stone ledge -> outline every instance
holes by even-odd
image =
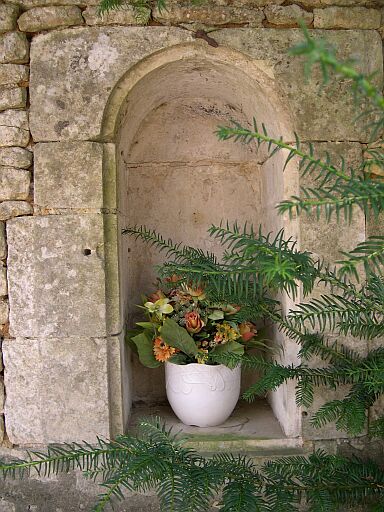
[[[294,3],[293,5],[284,6],[272,5],[265,8],[264,12],[266,16],[268,22],[274,25],[281,25],[285,27],[295,27],[299,26],[298,21],[300,19],[304,21],[307,26],[311,25],[313,21],[313,14],[303,9]]]
[[[10,219],[14,217],[29,215],[33,214],[33,209],[30,203],[23,201],[5,201],[0,203],[0,219],[1,221]]]
[[[19,29],[23,32],[38,32],[58,28],[67,27],[75,25],[80,25],[84,23],[80,9],[75,6],[52,6],[50,7],[39,7],[33,8],[23,13],[18,20]]]
[[[100,16],[98,13],[98,6],[91,6],[87,7],[85,11],[83,11],[83,17],[87,25],[91,26],[100,25],[139,25],[138,21],[135,15],[135,11],[131,6],[127,5],[124,8],[113,10]],[[150,16],[150,11],[148,8],[148,16]]]

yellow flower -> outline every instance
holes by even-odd
[[[209,357],[207,349],[199,349],[197,354],[196,354],[195,358],[199,364],[205,364],[208,360]]]
[[[155,313],[159,315],[160,316],[172,313],[173,312],[173,308],[171,304],[168,303],[170,302],[168,298],[157,299],[154,303],[149,301],[144,304],[145,308],[147,308],[148,309],[150,313],[155,314]]]
[[[224,344],[230,341],[233,341],[239,338],[240,336],[239,332],[235,329],[228,323],[226,322],[221,323],[223,324],[217,324],[217,331],[214,338],[214,341],[218,343]]]

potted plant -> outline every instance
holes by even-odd
[[[257,332],[255,324],[249,321],[238,321],[238,314],[241,308],[233,304],[212,301],[206,294],[203,283],[198,287],[184,283],[177,275],[158,281],[158,289],[144,298],[142,308],[146,316],[146,321],[138,322],[136,330],[130,331],[129,340],[143,365],[154,368],[164,364],[166,377],[166,392],[168,400],[177,417],[185,424],[203,427],[219,425],[230,416],[239,398],[240,390],[241,366],[239,361],[244,353],[251,348],[264,346],[261,342],[254,338]]]

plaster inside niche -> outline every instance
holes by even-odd
[[[269,174],[282,162],[279,155],[268,161],[264,151],[258,151],[256,145],[219,141],[215,132],[220,125],[228,125],[232,120],[251,127],[253,115],[268,125],[270,132],[276,135],[283,133],[285,128],[274,105],[259,82],[240,70],[228,65],[195,57],[170,63],[149,73],[132,88],[121,110],[117,146],[119,208],[121,226],[144,225],[155,229],[165,237],[220,254],[223,248],[206,234],[208,227],[226,220],[253,223],[257,228],[260,224],[269,230],[277,230],[282,223],[274,210],[274,201],[283,194],[282,165],[277,175]],[[155,279],[154,266],[163,260],[164,255],[128,237],[122,237],[121,248],[122,288],[125,292],[122,298],[125,317],[130,326],[140,318],[140,311],[134,304],[141,304],[141,294],[152,291]],[[133,400],[137,402],[156,403],[165,400],[164,369],[155,370],[143,368],[134,357],[131,372],[133,383]],[[243,387],[247,387],[255,378],[249,375],[244,377]]]

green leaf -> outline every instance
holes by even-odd
[[[144,331],[144,332],[130,339],[135,343],[137,349],[140,361],[143,365],[150,368],[154,368],[158,367],[162,364],[156,360],[153,351],[153,336],[152,332],[148,331]]]
[[[178,325],[175,321],[170,319],[166,319],[161,329],[161,336],[166,343],[172,347],[180,349],[184,353],[190,356],[195,356],[198,352],[198,350],[195,342],[185,329]]]
[[[240,355],[244,354],[244,346],[241,344],[235,341],[231,341],[229,342],[221,345],[217,345],[212,351],[215,355],[219,355],[227,353],[231,353]]]
[[[154,325],[150,322],[137,322],[136,325],[145,329],[149,329],[152,330],[154,329]]]
[[[187,355],[180,353],[176,353],[178,354],[175,354],[168,359],[168,362],[180,365],[187,364]]]
[[[224,312],[220,310],[214,310],[208,317],[209,319],[214,321],[224,319]]]

